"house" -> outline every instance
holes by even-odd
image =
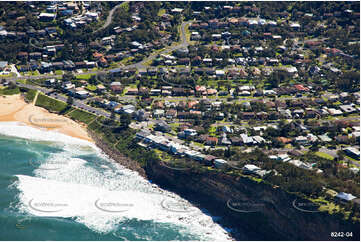
[[[222,159],[215,159],[214,162],[214,166],[217,168],[223,168],[227,165],[227,161],[226,161]]]
[[[301,160],[290,160],[289,163],[303,169],[310,170],[312,169],[312,165],[308,163],[300,161]]]
[[[193,40],[200,40],[201,38],[200,34],[197,32],[192,32],[191,35],[190,39]]]
[[[215,159],[217,159],[217,157],[210,155],[206,155],[203,160],[203,163],[208,166],[209,166],[213,164]]]
[[[262,169],[252,164],[248,164],[246,165],[242,168],[242,169],[245,174],[258,174],[256,173]]]
[[[340,110],[333,108],[327,108],[327,112],[328,111],[330,115],[334,116],[338,116],[343,114],[344,113]]]
[[[51,21],[55,20],[56,16],[56,14],[54,13],[40,13],[39,17],[38,15],[40,21]]]
[[[318,139],[319,138],[321,142],[323,142],[327,143],[332,141],[332,139],[326,134],[328,133],[326,133],[322,135],[318,135]]]
[[[299,136],[295,138],[294,141],[299,144],[304,145],[308,143],[308,141],[307,137],[303,136]]]
[[[357,111],[358,110],[351,105],[340,105],[339,108],[345,113],[352,113]]]
[[[186,137],[190,136],[194,136],[193,137],[197,135],[197,131],[193,129],[186,129],[183,131]]]
[[[29,52],[29,57],[30,59],[37,60],[41,58],[42,54],[39,52],[31,52],[30,54]]]
[[[171,119],[175,118],[177,115],[177,110],[173,109],[169,109],[166,113],[166,115],[165,113],[166,118]]]
[[[251,138],[253,139],[254,143],[258,144],[262,144],[266,142],[266,141],[263,137],[259,136],[252,136]]]
[[[95,87],[97,87],[97,92],[102,93],[106,91],[106,87],[104,85],[100,84],[99,84]]]
[[[222,145],[229,145],[233,144],[231,142],[227,137],[225,133],[223,133],[221,137],[219,139],[219,143]]]
[[[135,111],[135,106],[130,104],[128,105],[124,105],[121,109],[121,111],[127,114],[133,114]]]
[[[175,96],[185,96],[186,94],[186,93],[184,88],[174,87],[172,90],[172,95]]]
[[[150,90],[146,87],[140,87],[138,90],[138,95],[139,95],[143,96],[148,95],[149,91]]]
[[[241,146],[243,142],[243,139],[242,139],[238,137],[232,137],[230,138],[232,145],[237,146]]]
[[[63,70],[64,68],[64,63],[62,62],[54,62],[52,63],[53,69],[58,70]]]
[[[113,82],[110,84],[110,88],[113,92],[117,93],[121,93],[123,90],[123,89],[120,82]]]
[[[46,85],[50,87],[51,86],[55,85],[56,81],[55,79],[47,79],[45,82]]]
[[[215,72],[217,77],[224,77],[225,75],[225,71],[223,70],[216,70]]]
[[[157,96],[161,94],[162,90],[160,89],[151,89],[150,91],[150,95],[155,96]]]
[[[147,121],[149,118],[149,113],[146,112],[142,109],[138,109],[140,110],[135,111],[134,116],[136,120],[141,122],[142,121]]]
[[[153,116],[155,118],[160,118],[164,116],[165,112],[163,109],[156,109],[155,111],[154,109]]]
[[[352,158],[359,160],[360,158],[360,151],[357,149],[353,147],[348,147],[344,149],[343,150],[346,154]]]
[[[224,126],[220,127],[220,130],[225,133],[233,133],[233,131],[231,127],[227,126]]]
[[[280,154],[276,155],[273,155],[269,156],[270,159],[277,160],[284,162],[287,162],[291,160],[291,158],[286,154]]]
[[[86,99],[90,95],[88,91],[84,90],[78,90],[80,91],[76,91],[74,96],[80,99]]]
[[[0,71],[2,71],[8,66],[8,62],[6,61],[0,61]]]
[[[183,9],[181,8],[173,8],[171,11],[172,13],[179,14],[183,12]]]
[[[218,138],[216,137],[210,137],[210,136],[206,138],[205,144],[207,145],[216,146],[218,143]]]
[[[242,118],[246,120],[252,119],[256,119],[254,118],[256,117],[254,112],[243,112],[242,114]]]
[[[138,89],[136,88],[128,88],[126,95],[137,95],[138,93]]]
[[[18,59],[23,60],[27,60],[28,56],[28,52],[18,52],[17,57]]]
[[[254,142],[253,138],[248,136],[249,135],[242,133],[244,134],[240,134],[240,138],[242,139],[242,143],[246,145],[250,145],[254,143]]]
[[[293,86],[297,89],[297,90],[302,92],[306,92],[310,90],[308,87],[304,87],[303,85],[299,84]]]
[[[342,192],[338,193],[335,197],[335,199],[341,202],[350,202],[354,200],[355,198],[356,200],[356,197],[349,193]]]

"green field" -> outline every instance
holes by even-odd
[[[87,89],[89,91],[94,91],[98,88],[94,85],[90,85],[90,84],[86,86],[85,89]]]
[[[334,157],[326,153],[322,152],[315,152],[315,156],[316,155],[320,157],[325,159],[332,160],[334,159]]]
[[[9,87],[1,89],[0,90],[0,95],[10,95],[19,94],[20,92],[20,91],[18,87],[14,88],[7,88]]]
[[[96,118],[96,116],[90,113],[77,109],[76,109],[73,111],[68,113],[67,116],[77,121],[79,121],[87,124],[95,118]]]
[[[59,101],[57,100],[44,95],[44,94],[39,93],[37,100],[35,105],[38,106],[42,107],[50,111],[55,112],[65,112],[68,106],[65,102]]]
[[[166,13],[166,10],[162,8],[158,11],[158,16],[161,16]]]
[[[30,102],[34,100],[35,96],[36,96],[37,90],[32,90],[32,89],[28,91],[27,92],[25,96],[25,99]]]
[[[15,80],[18,82],[24,84],[26,84],[26,80],[24,79],[18,79],[20,80]]]
[[[80,75],[76,75],[76,79],[83,80],[88,80],[93,76],[96,74],[78,74]]]

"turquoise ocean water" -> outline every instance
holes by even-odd
[[[215,219],[205,213],[174,194],[160,189],[155,185],[141,177],[136,173],[126,169],[108,159],[97,147],[90,143],[60,134],[24,126],[14,123],[0,123],[0,240],[224,240],[228,238],[225,230],[215,223]]]

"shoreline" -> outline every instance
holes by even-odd
[[[220,219],[217,223],[224,229],[231,240],[250,240],[248,239],[255,236],[261,240],[265,239],[278,240],[321,240],[329,235],[328,229],[331,225],[335,231],[340,230],[353,230],[353,224],[346,223],[342,223],[335,217],[331,215],[322,213],[318,213],[315,218],[319,224],[323,224],[325,220],[329,221],[328,226],[324,227],[322,233],[314,237],[308,237],[301,233],[294,231],[290,235],[286,235],[283,224],[290,221],[284,219],[282,214],[291,212],[290,217],[297,218],[296,222],[287,227],[286,231],[292,231],[293,227],[306,224],[308,220],[307,214],[303,216],[296,211],[289,209],[284,203],[290,204],[294,197],[281,189],[276,189],[253,182],[247,179],[235,179],[231,176],[224,174],[207,174],[203,175],[197,172],[187,173],[172,170],[172,171],[156,162],[148,162],[144,168],[135,160],[133,160],[120,152],[114,147],[103,140],[101,136],[91,130],[86,129],[86,126],[63,116],[51,113],[44,109],[25,102],[20,95],[12,95],[15,105],[11,106],[11,102],[6,104],[4,108],[4,99],[0,96],[0,122],[9,122],[9,116],[14,118],[24,117],[16,114],[22,113],[25,106],[29,106],[32,110],[34,108],[41,113],[44,112],[49,115],[47,118],[53,118],[56,122],[60,117],[77,125],[70,127],[75,127],[86,134],[87,139],[79,138],[88,141],[95,145],[106,155],[112,160],[128,169],[136,172],[147,180],[157,185],[162,189],[176,194],[205,211],[212,217],[219,217]],[[243,214],[235,213],[229,210],[225,204],[231,199],[241,199],[248,198],[252,200],[256,199],[263,200],[265,190],[271,196],[273,205],[266,210],[259,213],[256,217]],[[33,119],[33,115],[40,114],[34,112],[29,114],[24,115],[30,126],[35,125],[28,120],[42,122],[41,117],[37,116]],[[266,218],[272,218],[275,216],[283,221],[268,224],[269,220]],[[48,131],[55,131],[75,138],[79,137],[48,127]],[[260,224],[268,230],[264,233],[258,234],[260,231],[257,224]],[[306,227],[303,232],[311,231],[313,228]],[[4,98],[8,101],[12,99]],[[69,123],[65,126],[69,127]],[[276,212],[279,210],[283,212]]]
[[[6,96],[0,96],[0,124],[3,122],[18,122],[25,125],[30,126],[34,128],[56,132],[60,133],[76,138],[88,141],[88,142],[95,143],[89,134],[85,126],[84,125],[69,118],[65,116],[52,113],[45,109],[41,107],[35,106],[34,104],[25,102],[24,98],[19,94],[14,95]]]
[[[64,116],[52,113],[45,109],[34,105],[30,103],[26,103],[20,94],[9,96],[0,96],[0,125],[7,123],[17,123],[22,126],[26,127],[26,126],[42,130],[59,133],[75,138],[92,143],[103,153],[107,156],[109,160],[117,163],[132,171],[135,171],[140,176],[152,183],[145,169],[141,167],[137,161],[131,159],[115,149],[115,148],[103,141],[102,138],[90,130],[88,130],[86,126],[78,122]],[[234,236],[225,227],[218,223],[224,230],[229,240],[235,240]],[[181,194],[171,190],[166,187],[158,187],[166,191],[175,193],[185,199]],[[77,133],[68,132],[75,128],[77,129]],[[50,120],[54,121],[50,124],[45,122]],[[5,104],[8,108],[2,108]],[[207,215],[213,218],[213,215]],[[32,121],[38,121],[35,123]],[[57,125],[54,123],[60,123]],[[62,120],[65,122],[60,122]]]

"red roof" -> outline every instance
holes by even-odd
[[[294,86],[296,87],[295,88],[299,91],[309,91],[309,88],[303,86],[303,85],[298,84]]]
[[[209,142],[218,142],[218,138],[216,137],[207,137],[206,141]]]

